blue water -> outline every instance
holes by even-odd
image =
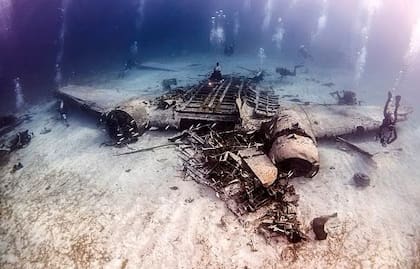
[[[299,46],[304,45],[314,57],[313,67],[346,68],[356,77],[354,87],[359,87],[363,81],[376,79],[383,82],[380,90],[385,92],[393,87],[401,69],[404,71],[404,86],[410,93],[418,81],[414,74],[419,71],[419,61],[416,53],[410,56],[410,67],[405,69],[414,26],[420,16],[419,5],[415,0],[400,1],[314,0],[152,0],[40,0],[36,1],[22,0],[1,0],[0,5],[0,97],[1,112],[12,112],[16,109],[15,78],[20,77],[25,101],[34,103],[51,94],[57,86],[57,70],[59,65],[60,81],[71,82],[72,75],[99,72],[105,68],[121,69],[128,56],[131,43],[139,41],[139,60],[152,61],[158,58],[194,55],[223,55],[224,46],[232,45],[235,53],[255,58],[260,48],[264,48],[267,57],[278,59],[279,65],[284,61],[299,63],[303,61],[298,52]]]

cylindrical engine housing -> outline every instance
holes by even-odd
[[[310,124],[306,117],[304,117],[292,110],[288,109],[285,109],[280,111],[271,121],[264,125],[265,134],[271,146],[269,153],[269,157],[281,172],[287,173],[292,171],[294,176],[299,176],[312,177],[316,175],[319,170],[319,156],[315,137],[311,129]]]

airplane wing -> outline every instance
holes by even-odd
[[[348,134],[352,134],[375,131],[380,127],[383,117],[383,108],[378,106],[357,106],[310,104],[309,105],[301,104],[281,103],[279,109],[273,110],[274,114],[280,115],[289,113],[291,111],[298,114],[302,125],[309,125],[315,139],[331,138]],[[115,90],[72,85],[58,89],[58,97],[65,98],[82,107],[98,113],[107,113],[119,107],[125,108],[127,103],[132,103],[135,98],[135,91],[131,96]],[[270,117],[261,118],[254,116],[258,113],[259,106],[253,107],[242,101],[241,98],[237,98],[236,102],[239,112],[242,124],[245,129],[254,130],[258,130],[263,122],[270,120]],[[408,114],[412,112],[411,108],[402,106],[399,110],[399,121],[407,119]],[[127,111],[130,115],[136,108],[131,107]],[[172,124],[176,126],[179,124]]]
[[[110,111],[116,107],[123,102],[128,100],[135,96],[128,96],[121,93],[116,90],[112,89],[103,89],[86,86],[69,85],[65,87],[58,89],[57,94],[59,97],[65,99],[74,103],[80,106],[99,113],[104,113]]]
[[[317,139],[328,138],[351,134],[358,134],[366,132],[377,131],[382,123],[383,115],[383,108],[378,106],[357,106],[329,105],[313,104],[311,105],[295,105],[290,108],[301,112],[308,120],[314,134]],[[408,114],[413,111],[408,107],[401,107],[399,110],[400,121],[406,120]]]
[[[331,105],[299,105],[292,108],[301,113],[307,118],[314,134],[317,139],[323,138],[327,138],[360,132],[373,131],[378,129],[381,124],[382,108],[374,106],[353,106]]]

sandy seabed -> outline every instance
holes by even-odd
[[[384,149],[372,139],[357,143],[374,154],[373,162],[367,162],[356,153],[341,150],[334,144],[320,143],[321,171],[312,179],[297,178],[292,181],[300,196],[299,214],[304,228],[309,231],[309,224],[312,218],[337,212],[339,216],[327,223],[328,237],[326,241],[313,241],[292,245],[282,239],[269,242],[255,232],[252,222],[240,222],[209,189],[183,177],[181,166],[174,148],[164,148],[137,154],[118,157],[114,155],[128,150],[99,146],[108,139],[106,134],[80,112],[73,111],[69,114],[71,127],[67,128],[58,120],[53,101],[29,108],[33,120],[19,127],[19,130],[30,129],[35,135],[29,146],[13,154],[8,165],[0,168],[0,268],[9,268],[420,268],[420,154],[420,125],[415,116],[400,125],[398,141]],[[121,93],[122,100],[132,96],[152,97],[162,93],[160,82],[163,78],[177,78],[181,85],[192,84],[203,78],[213,64],[208,57],[193,57],[152,64],[168,67],[177,71],[172,73],[156,71],[133,71],[123,79],[116,79],[117,71],[77,80],[81,84],[107,88]],[[334,101],[328,93],[333,90],[315,83],[309,78],[316,78],[324,82],[334,82],[338,91],[346,87],[351,76],[345,72],[309,68],[308,73],[303,73],[280,84],[273,72],[276,62],[268,60],[265,66],[274,74],[267,77],[265,84],[273,86],[279,95],[296,95],[303,101],[330,103]],[[257,64],[257,59],[238,57],[234,59],[220,59],[225,72],[247,73],[238,66],[251,68]],[[142,148],[165,143],[173,133],[149,132],[129,147]],[[382,103],[386,95],[366,88],[355,91],[368,103]],[[373,182],[366,189],[357,189],[352,183],[352,175],[357,172],[367,173]],[[21,162],[25,168],[10,174],[13,164]],[[51,133],[39,134],[44,127],[52,129]]]

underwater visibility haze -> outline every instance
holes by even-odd
[[[368,268],[420,268],[420,173],[418,169],[420,141],[420,2],[415,0],[50,0],[0,0],[0,256],[0,268]]]

